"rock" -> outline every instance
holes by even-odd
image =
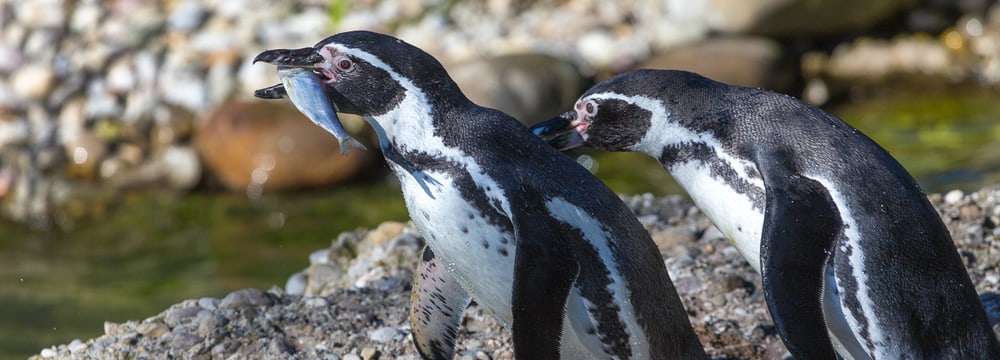
[[[74,138],[66,144],[64,149],[66,157],[69,158],[68,169],[70,175],[86,180],[94,180],[97,176],[97,165],[100,164],[107,153],[107,144],[90,131],[82,131]]]
[[[237,309],[254,306],[269,306],[274,304],[274,299],[268,294],[256,289],[249,288],[235,291],[231,293],[222,299],[219,305],[219,309]]]
[[[47,66],[40,64],[27,64],[14,72],[12,79],[12,88],[15,94],[22,97],[32,99],[40,99],[47,95],[52,89],[56,78],[54,71]]]
[[[955,190],[950,191],[944,196],[944,200],[945,204],[952,205],[957,205],[964,198],[964,194],[962,190],[955,189]]]
[[[198,299],[197,305],[203,309],[212,310],[217,309],[221,301],[216,298],[206,297]]]
[[[181,323],[181,321],[185,319],[196,315],[201,309],[196,306],[183,306],[172,310],[167,313],[164,319],[164,323],[169,326],[174,327]]]
[[[373,158],[371,153],[353,149],[346,157],[339,154],[339,145],[335,138],[306,119],[287,101],[271,101],[267,102],[232,102],[221,106],[205,119],[196,131],[195,144],[210,171],[232,190],[245,191],[252,186],[268,191],[286,190],[327,185],[346,180],[359,173]],[[347,129],[352,130],[348,122],[360,120],[341,115]],[[363,142],[367,141],[367,135],[362,134],[353,136]]]
[[[663,52],[652,55],[649,59],[639,64],[636,68],[671,69],[691,71],[720,82],[751,87],[762,87],[778,91],[790,91],[795,79],[794,66],[785,63],[780,45],[772,40],[761,37],[748,37],[732,36],[712,38],[671,48]]]
[[[361,354],[362,359],[367,360],[373,360],[378,359],[379,354],[377,350],[375,348],[371,347],[366,347],[362,349]]]
[[[175,145],[167,148],[153,155],[147,162],[136,168],[119,171],[109,171],[109,181],[112,186],[126,188],[159,185],[163,190],[178,191],[186,191],[192,189],[201,179],[202,165],[196,150],[189,146]]]
[[[550,56],[536,54],[502,56],[469,62],[449,68],[449,73],[469,99],[480,105],[500,110],[527,124],[531,124],[548,119],[571,108],[577,98],[583,90],[586,82],[575,66],[564,60]]]
[[[144,336],[152,338],[158,338],[167,334],[170,333],[170,329],[164,324],[155,320],[154,322],[144,322],[137,327],[136,331]]]
[[[686,7],[703,9],[699,16],[712,30],[728,33],[749,33],[780,37],[798,37],[834,34],[840,32],[866,29],[904,9],[911,7],[913,2],[909,0],[891,0],[875,2],[860,0],[837,1],[833,0],[802,1],[786,0],[745,1],[737,0],[700,0],[697,5],[685,3]]]
[[[381,343],[389,342],[395,338],[400,333],[397,329],[393,327],[382,327],[368,333],[369,338],[374,341]]]
[[[75,339],[71,341],[71,343],[67,345],[68,350],[72,353],[80,353],[86,350],[87,348],[86,344],[85,344],[79,339]]]

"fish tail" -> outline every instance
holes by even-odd
[[[362,143],[351,137],[347,137],[343,139],[337,139],[340,143],[340,151],[342,156],[346,156],[349,152],[349,149],[352,147],[359,149],[363,151],[367,151],[367,149]]]

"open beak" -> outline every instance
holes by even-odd
[[[296,49],[278,49],[268,50],[261,53],[254,58],[253,63],[262,62],[275,65],[293,68],[312,68],[324,60],[322,56],[312,47]],[[287,91],[282,83],[280,83],[266,88],[255,90],[254,97],[265,99],[277,99],[287,97]]]
[[[568,150],[583,145],[584,141],[574,121],[576,118],[576,111],[571,111],[534,125],[530,129],[533,133],[551,146],[561,151]]]

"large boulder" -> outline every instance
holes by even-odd
[[[219,106],[200,124],[195,137],[195,143],[207,167],[230,189],[247,191],[284,190],[327,185],[343,181],[359,173],[365,165],[373,159],[372,153],[354,149],[346,156],[340,156],[338,142],[333,136],[312,123],[301,114],[287,101],[259,101],[255,102],[231,102]],[[340,116],[346,128],[354,133],[356,138],[367,143],[369,136],[358,134],[367,129],[359,117]]]
[[[757,1],[735,0],[699,0],[686,3],[685,8],[701,9],[700,16],[710,29],[725,33],[749,33],[783,37],[788,36],[803,36],[830,35],[847,31],[864,30],[913,5],[913,0],[885,0],[881,1],[859,0],[813,0],[807,1],[785,0],[761,0]]]
[[[793,85],[797,69],[793,66],[789,66],[779,44],[772,40],[759,37],[733,36],[735,37],[718,37],[675,47],[661,53],[655,54],[636,68],[673,69],[691,71],[715,80],[731,84],[754,87],[762,87],[778,91],[789,91]]]
[[[527,124],[542,121],[566,111],[571,108],[577,98],[585,89],[586,81],[574,65],[562,59],[542,54],[524,54],[500,56],[463,63],[449,68],[449,73],[469,99],[480,105],[500,110]]]

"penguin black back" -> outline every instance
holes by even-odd
[[[575,110],[540,125],[536,132],[551,134],[561,125],[574,130],[585,144],[605,150],[643,152],[658,159],[763,277],[765,297],[783,339],[795,357],[833,358],[835,346],[843,357],[898,358],[915,355],[954,358],[969,354],[984,354],[989,358],[1000,358],[1000,346],[989,325],[974,288],[944,224],[915,181],[898,162],[872,140],[839,119],[794,98],[764,90],[722,84],[689,72],[662,70],[641,70],[619,75],[593,87],[578,99]]]

